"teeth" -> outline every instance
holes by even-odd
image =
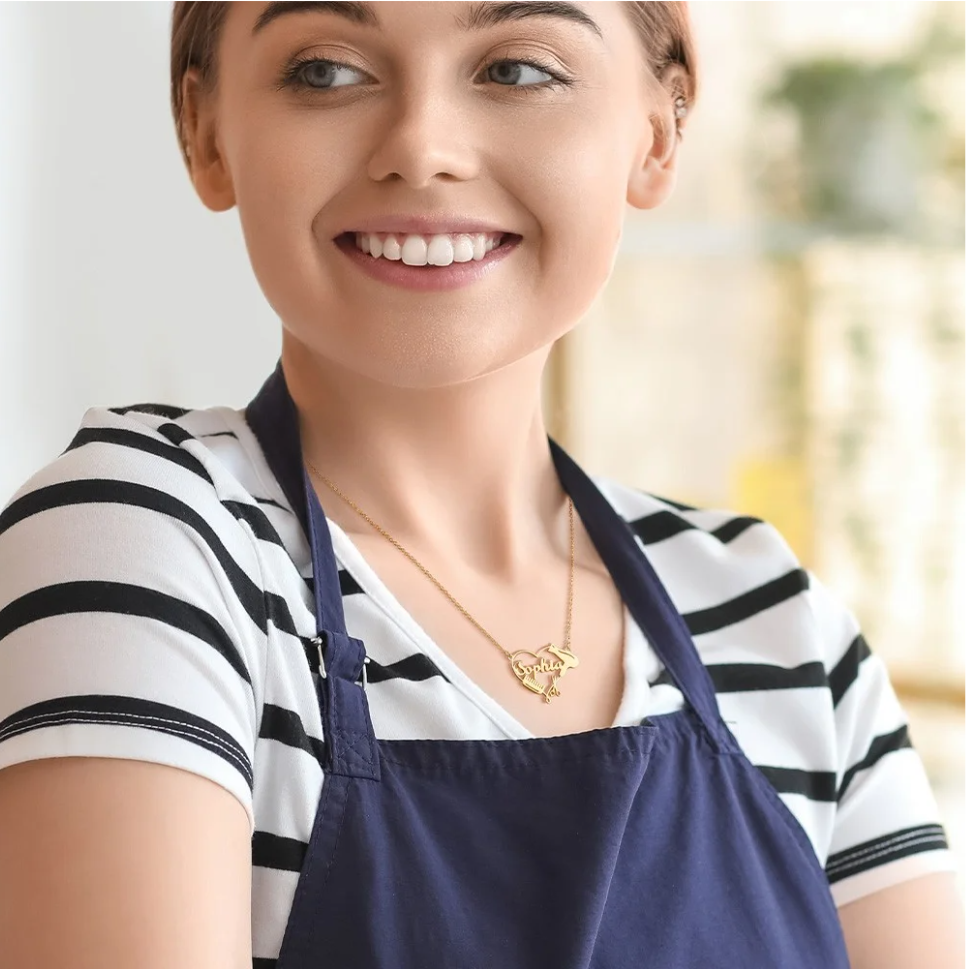
[[[426,242],[422,237],[414,236],[407,236],[402,243],[401,256],[401,261],[408,265],[415,266],[427,265],[428,260],[428,248]]]
[[[382,236],[376,234],[354,233],[356,247],[376,258],[385,258],[414,266],[447,266],[454,262],[482,261],[483,257],[503,240],[503,234],[441,234],[428,237],[417,235],[398,236],[393,234]]]
[[[473,260],[477,247],[473,240],[468,235],[461,235],[456,238],[453,247],[454,256],[452,261],[459,262],[467,262]]]

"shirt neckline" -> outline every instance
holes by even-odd
[[[374,604],[393,622],[418,650],[428,657],[456,688],[473,703],[510,739],[535,739],[535,735],[514,717],[494,698],[481,687],[446,653],[404,607],[371,566],[347,533],[334,521],[326,516],[335,554],[340,566],[347,570]],[[650,691],[647,671],[657,657],[649,657],[650,649],[644,637],[625,604],[623,608],[623,627],[622,654],[624,672],[622,697],[612,726],[639,724],[646,717]]]

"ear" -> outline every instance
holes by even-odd
[[[197,68],[190,68],[182,78],[182,131],[188,155],[189,174],[197,193],[205,206],[216,212],[226,211],[236,204],[232,181],[220,144],[216,122],[215,99],[212,92],[204,85]]]
[[[637,209],[654,208],[662,204],[671,194],[676,183],[679,152],[685,118],[676,118],[674,101],[679,95],[689,91],[688,76],[679,65],[672,65],[659,82],[655,82],[655,94],[642,145],[645,152],[644,157],[636,162],[628,184],[627,202]]]

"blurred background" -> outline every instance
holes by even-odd
[[[679,185],[672,201],[653,213],[629,210],[622,248],[609,283],[582,325],[556,347],[545,388],[551,432],[589,469],[685,503],[758,515],[776,524],[799,555],[859,617],[871,646],[887,660],[936,790],[953,846],[964,865],[964,699],[966,530],[964,436],[964,2],[692,2],[703,87],[685,134]],[[64,450],[88,405],[159,401],[191,406],[244,405],[273,366],[279,351],[279,325],[251,273],[235,211],[213,216],[196,199],[178,155],[168,103],[169,2],[5,3],[0,12],[0,507],[32,472]]]

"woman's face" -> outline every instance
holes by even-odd
[[[359,374],[397,386],[432,387],[469,380],[534,354],[541,355],[583,316],[611,273],[627,202],[644,209],[665,198],[673,181],[674,138],[664,139],[651,117],[660,111],[673,132],[669,101],[648,84],[639,40],[620,3],[522,4],[443,2],[383,2],[379,3],[231,3],[218,53],[221,76],[216,96],[202,106],[192,150],[195,184],[206,205],[220,211],[237,203],[248,252],[261,287],[286,329],[286,341]],[[387,216],[469,217],[521,236],[516,248],[478,280],[461,288],[423,292],[372,279],[334,241],[345,231]],[[569,8],[575,16],[522,14],[542,8]],[[481,9],[493,23],[470,25]],[[516,12],[516,19],[494,16],[504,7]]]

